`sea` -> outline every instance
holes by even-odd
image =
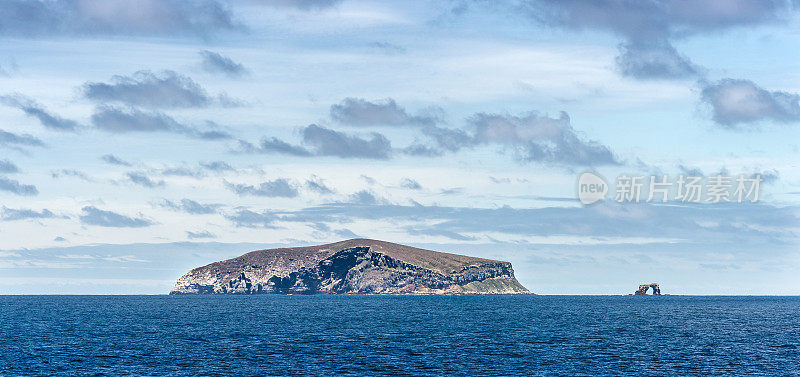
[[[422,375],[429,376],[481,376],[758,375],[773,376],[800,375],[800,297],[648,296],[366,296],[332,295],[156,296],[0,296],[0,376],[121,376],[126,375],[167,376],[234,375],[238,376],[337,375],[368,376]]]

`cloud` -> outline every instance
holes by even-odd
[[[415,227],[406,227],[405,230],[409,235],[438,236],[442,236],[451,239],[459,241],[472,241],[477,239],[475,237],[467,236],[454,232],[445,230],[427,229],[428,228]]]
[[[260,145],[256,146],[241,140],[239,152],[248,153],[274,153],[298,156],[334,156],[342,158],[388,159],[392,150],[389,140],[383,135],[379,133],[371,133],[369,139],[336,131],[313,124],[302,129],[303,142],[308,148],[287,143],[277,138],[263,139]]]
[[[245,209],[240,209],[233,214],[225,215],[226,218],[234,223],[237,227],[258,228],[268,228],[272,229],[277,228],[272,224],[279,220],[278,216],[266,211],[260,213]]]
[[[130,228],[147,227],[155,224],[151,221],[143,218],[130,217],[110,211],[101,210],[93,206],[86,206],[82,208],[82,214],[80,217],[81,222],[86,225],[92,225],[105,227]]]
[[[302,131],[303,137],[303,142],[315,148],[316,154],[326,156],[334,156],[345,158],[388,159],[391,151],[391,146],[389,140],[381,134],[377,133],[372,133],[369,139],[361,138],[357,136],[346,134],[312,124],[308,126]]]
[[[0,146],[10,146],[14,147],[21,146],[31,146],[42,147],[46,145],[39,139],[31,135],[27,134],[17,134],[0,129]]]
[[[374,205],[383,202],[383,200],[379,200],[373,193],[367,190],[362,190],[357,192],[350,195],[347,202],[362,205]]]
[[[13,163],[10,161],[6,159],[2,160],[0,160],[0,173],[8,174],[17,173],[19,172],[19,168]]]
[[[270,197],[280,197],[293,198],[299,195],[297,188],[286,179],[281,178],[271,181],[264,182],[256,186],[241,184],[233,184],[226,181],[224,182],[226,187],[240,196],[244,195],[248,195]]]
[[[218,238],[213,234],[206,230],[203,231],[194,232],[190,231],[186,231],[187,237],[190,239],[209,239]]]
[[[502,233],[514,237],[552,237],[552,244],[563,244],[562,236],[585,237],[595,242],[650,242],[734,245],[750,253],[755,245],[783,243],[796,245],[797,236],[787,224],[798,224],[798,207],[780,207],[757,203],[731,203],[707,205],[601,203],[592,207],[569,206],[563,207],[519,208],[504,207],[494,208],[449,207],[430,205],[404,206],[379,202],[371,205],[367,200],[357,203],[334,203],[292,211],[272,213],[276,221],[304,221],[344,223],[360,220],[369,220],[390,225],[395,220],[424,222],[424,227],[416,226],[412,229],[433,233],[451,232],[462,235]]]
[[[27,115],[37,118],[44,127],[51,129],[61,131],[75,131],[79,126],[77,122],[60,117],[47,111],[39,104],[34,99],[19,94],[0,96],[0,102],[8,106],[17,108],[21,110]]]
[[[182,134],[195,138],[207,140],[229,139],[233,136],[225,132],[214,130],[205,131],[179,123],[172,118],[165,114],[157,111],[151,112],[147,112],[132,108],[125,110],[116,107],[106,106],[99,106],[91,117],[92,124],[97,128],[112,133],[147,132],[168,132]],[[216,126],[212,123],[208,124],[212,126]]]
[[[225,171],[236,171],[231,165],[224,161],[213,161],[211,162],[201,162],[200,165],[203,168],[210,171],[220,172]]]
[[[588,29],[607,32],[624,38],[620,56],[616,60],[620,71],[623,75],[641,79],[677,79],[690,77],[698,73],[698,69],[686,58],[680,55],[673,47],[671,41],[695,35],[717,32],[741,26],[752,26],[777,21],[792,8],[786,0],[743,0],[696,2],[684,0],[585,0],[564,1],[532,0],[515,3],[515,11],[527,15],[538,24],[572,30]]]
[[[119,158],[114,155],[110,154],[107,154],[100,157],[105,162],[112,165],[123,166],[124,166],[128,167],[132,165],[130,163]]]
[[[204,50],[199,52],[202,58],[201,64],[204,70],[211,73],[221,73],[234,78],[242,77],[248,73],[247,69],[241,64],[235,62],[231,59],[218,53],[206,50]]]
[[[310,179],[306,181],[306,188],[312,191],[316,192],[320,194],[333,194],[335,191],[327,186],[322,179],[316,176],[312,176]]]
[[[763,183],[766,184],[772,184],[778,181],[780,177],[779,171],[775,169],[766,170],[759,172],[753,173],[750,178],[754,178],[758,175],[760,175]]]
[[[298,156],[310,156],[313,154],[306,149],[300,146],[292,145],[273,136],[272,138],[264,138],[258,147],[257,147],[250,143],[240,140],[240,151],[248,153],[271,153],[284,154]]]
[[[13,209],[2,206],[2,213],[0,214],[0,218],[5,221],[11,221],[31,219],[39,219],[52,218],[56,216],[50,210],[44,209],[40,211],[36,211],[31,209]]]
[[[10,179],[6,177],[0,176],[0,191],[7,191],[18,195],[25,196],[31,196],[38,195],[39,191],[34,185],[23,184],[16,180]]]
[[[455,152],[465,147],[470,147],[476,144],[476,141],[474,137],[463,130],[459,129],[451,129],[434,126],[429,126],[422,129],[423,134],[431,138],[437,143],[438,147],[446,151]]]
[[[426,145],[416,143],[402,149],[402,153],[412,156],[431,157],[435,157],[443,155],[443,151]]]
[[[562,112],[558,118],[552,118],[534,113],[518,116],[478,113],[471,118],[470,122],[475,129],[474,143],[487,144],[493,143],[509,146],[515,149],[520,160],[524,162],[541,162],[575,166],[619,165],[610,148],[595,141],[587,141],[578,136],[570,124],[570,119],[568,115]],[[472,142],[467,140],[467,145]]]
[[[378,52],[388,55],[397,55],[406,53],[406,48],[387,42],[383,42],[378,41],[367,44],[367,46],[372,49]]]
[[[151,180],[146,174],[139,172],[130,172],[125,175],[129,178],[127,179],[134,184],[149,188],[164,187],[166,183],[162,180],[156,181]]]
[[[202,108],[217,104],[228,106],[235,106],[236,102],[223,95],[216,97],[209,96],[204,89],[190,78],[172,71],[163,71],[159,76],[149,71],[139,71],[130,76],[117,75],[112,77],[112,83],[88,82],[83,85],[84,96],[89,99],[100,102],[116,102],[132,106],[138,106],[150,108]]]
[[[638,45],[624,44],[620,46],[621,53],[616,59],[616,64],[622,75],[640,79],[679,79],[695,77],[702,69],[694,65],[689,59],[684,56],[679,54],[672,45],[666,43],[658,45]]]
[[[214,203],[210,204],[204,204],[188,199],[183,199],[177,203],[166,199],[159,204],[161,207],[184,212],[191,214],[213,214],[217,212],[218,208],[222,207],[222,204],[218,204]]]
[[[355,126],[389,126],[412,125],[432,125],[441,121],[436,117],[432,115],[418,115],[414,116],[410,115],[392,99],[388,98],[381,101],[372,102],[358,98],[345,98],[341,103],[332,105],[330,109],[330,114],[331,118],[343,124]]]
[[[730,128],[734,128],[741,124],[753,123],[768,120],[780,123],[796,122],[800,120],[800,95],[793,93],[778,91],[771,92],[761,88],[751,81],[747,80],[740,80],[727,78],[714,83],[707,83],[703,86],[701,101],[711,106],[713,113],[713,120],[719,125]]]
[[[216,0],[147,0],[132,2],[124,0],[85,1],[77,0],[8,0],[0,2],[0,14],[4,15],[4,20],[0,27],[0,35],[19,37],[35,37],[75,35],[81,36],[122,35],[163,36],[197,36],[205,38],[222,31],[234,30],[242,28],[234,22],[230,11],[224,3]]]
[[[94,182],[93,179],[83,172],[77,170],[71,169],[60,169],[62,170],[52,171],[50,176],[54,178],[59,178],[63,176],[68,176],[75,177],[84,181],[89,182]]]
[[[280,7],[293,8],[305,11],[316,11],[331,8],[339,4],[343,0],[254,0],[252,1],[275,7]]]
[[[184,167],[172,167],[161,170],[161,174],[164,176],[178,176],[185,177],[200,178],[204,177],[204,173],[199,170],[194,170]]]
[[[413,190],[421,190],[422,186],[415,180],[408,178],[403,178],[401,181],[400,185],[401,187]]]

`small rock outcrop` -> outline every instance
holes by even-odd
[[[638,290],[633,294],[636,295],[647,295],[647,292],[650,287],[653,290],[652,295],[661,295],[660,286],[656,283],[652,283],[650,284],[640,284]]]
[[[248,253],[239,257],[193,269],[179,278],[170,294],[264,294],[268,293],[289,294],[511,294],[531,293],[515,279],[511,263],[432,251],[382,241],[363,239],[354,239],[336,243],[318,246],[262,250]]]

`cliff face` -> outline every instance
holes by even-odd
[[[214,263],[191,270],[179,279],[170,294],[250,294],[273,293],[324,294],[503,294],[530,293],[515,278],[511,263],[420,249],[381,241],[362,239],[354,239],[331,244],[308,247],[275,249],[255,251],[236,258]]]

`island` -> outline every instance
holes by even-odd
[[[648,284],[640,284],[638,290],[633,294],[636,295],[647,295],[648,288],[652,288],[653,293],[651,294],[654,295],[661,295],[661,291],[659,285],[656,283],[652,283]]]
[[[271,249],[254,251],[235,258],[213,263],[193,269],[178,279],[170,294],[527,294],[531,293],[515,279],[512,263],[416,248],[394,243],[368,239],[352,239],[334,243],[316,246]]]

